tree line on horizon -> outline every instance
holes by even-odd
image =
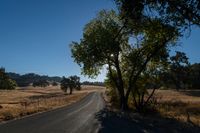
[[[47,81],[51,83],[52,82],[56,82],[60,83],[62,79],[62,78],[57,76],[51,77],[50,77],[46,75],[41,75],[43,76],[34,73],[30,73],[22,75],[16,73],[10,72],[5,73],[13,80],[16,81],[16,82],[19,87],[23,87],[28,86],[34,84],[38,85],[36,84],[39,82],[47,82]]]
[[[200,63],[198,63],[190,64],[187,57],[185,53],[176,51],[176,55],[172,56],[168,63],[170,63],[167,70],[163,71],[162,73],[158,73],[159,81],[160,86],[161,86],[167,89],[169,88],[178,90],[183,89],[200,89],[200,81],[199,83],[200,75]],[[1,86],[5,86],[2,80],[9,79],[7,83],[8,84],[12,84],[15,86],[24,87],[31,85],[35,87],[39,86],[41,87],[45,87],[50,85],[55,86],[59,85],[62,81],[64,77],[60,77],[56,76],[52,77],[46,76],[41,76],[37,74],[31,73],[23,75],[18,74],[11,72],[5,72],[5,68],[1,68]],[[97,82],[83,81],[82,83],[81,81],[81,85],[90,85],[105,86],[105,82]],[[8,89],[13,89],[13,87],[9,87],[10,86],[8,85],[8,87],[1,87],[1,88]]]
[[[200,89],[200,63],[198,63],[190,64],[187,57],[185,53],[177,51],[176,50],[176,55],[170,57],[170,61],[168,65],[168,69],[167,69],[161,73],[160,72],[159,78],[161,82],[162,86],[164,86],[167,88],[173,88],[177,90],[184,89]]]
[[[11,72],[7,72],[6,73],[5,68],[1,68],[0,71],[0,89],[15,89],[15,87],[24,87],[28,86],[39,87],[46,87],[50,85],[55,86],[60,85],[65,77],[53,76],[55,77],[50,77],[46,75],[44,76],[43,74],[42,76],[34,73],[30,73],[22,75],[15,73]],[[81,85],[95,85],[102,86],[105,84],[102,82],[97,82],[83,81],[82,83],[79,81]],[[79,76],[74,75],[77,77]],[[7,86],[4,85],[7,84]]]

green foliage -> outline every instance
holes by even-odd
[[[106,11],[104,10],[100,12],[96,18],[92,20],[85,26],[83,35],[83,39],[80,40],[80,43],[74,42],[72,42],[71,46],[72,56],[75,60],[82,68],[82,70],[83,74],[90,75],[88,76],[93,77],[99,74],[100,70],[104,65],[108,63],[109,60],[113,60],[114,56],[114,55],[118,54],[121,49],[121,45],[125,45],[128,41],[128,37],[124,35],[120,35],[119,39],[115,40],[116,33],[120,28],[121,24],[119,21],[118,17],[114,11]]]
[[[80,43],[73,42],[71,46],[72,50],[72,56],[75,60],[82,68],[82,72],[87,75],[92,76],[98,75],[99,71],[103,66],[107,65],[109,73],[109,81],[112,88],[116,88],[120,97],[121,104],[126,104],[131,88],[132,90],[135,86],[135,83],[145,69],[147,64],[150,62],[164,60],[168,57],[167,45],[172,43],[176,40],[177,36],[176,29],[168,25],[164,25],[159,20],[152,21],[150,28],[145,28],[142,34],[137,34],[135,39],[142,38],[137,43],[133,44],[128,43],[130,31],[125,28],[123,30],[122,22],[116,14],[112,11],[104,11],[103,9],[95,19],[88,23],[84,29],[83,38]],[[127,94],[124,92],[127,91]]]
[[[0,68],[0,89],[12,90],[16,88],[17,85],[15,81],[10,79],[7,75],[6,76],[5,69],[4,68]]]
[[[34,82],[33,83],[33,87],[45,87],[49,86],[49,82],[45,80],[39,80]]]
[[[185,53],[176,51],[176,55],[173,56],[169,58],[168,67],[163,73],[159,73],[159,76],[161,80],[164,87],[169,88],[176,88],[177,90],[182,89],[188,87],[186,84],[188,82],[187,75],[189,74],[189,70],[188,68],[189,64],[187,56],[186,57]]]
[[[79,77],[75,75],[74,76],[70,76],[69,78],[71,82],[70,87],[71,88],[78,90],[81,90],[80,77]]]
[[[99,81],[93,82],[89,81],[85,81],[80,84],[82,85],[88,85],[101,86],[105,86],[104,82],[97,82]]]
[[[67,92],[70,82],[69,78],[66,78],[64,76],[61,82],[61,90],[64,90],[62,91]]]
[[[146,111],[154,109],[155,105],[154,102],[154,98],[153,96],[156,89],[160,88],[162,84],[161,85],[159,74],[163,72],[165,69],[165,63],[167,62],[151,62],[146,66],[146,70],[142,72],[141,76],[138,78],[135,84],[135,89],[132,89],[132,92],[133,102],[137,111],[142,112],[146,112]],[[150,90],[151,88],[151,92]]]
[[[22,75],[15,73],[9,73],[11,72],[7,73],[7,74],[11,79],[16,81],[19,87],[29,86],[30,85],[34,82],[36,82],[42,80],[46,80],[50,82],[58,82],[58,83],[60,82],[62,78],[60,77],[56,77],[42,76],[37,74],[31,73],[26,74]]]
[[[189,64],[188,59],[185,53],[176,51],[176,55],[171,57],[170,59],[171,61],[170,70],[171,78],[173,81],[175,85],[177,90],[184,88],[180,86],[182,85],[180,84],[184,84],[184,82],[188,82],[186,80],[187,70],[186,66],[190,65]]]
[[[147,0],[115,0],[116,3],[120,11],[120,14],[122,18],[128,20],[127,25],[132,29],[137,29],[140,31],[145,26],[146,20],[150,21],[155,19],[160,20],[165,24],[168,24],[179,29],[180,33],[190,28],[191,25],[200,25],[200,11],[199,13],[200,7],[199,9],[200,4],[199,0]]]
[[[188,58],[185,53],[177,51],[176,50],[176,55],[171,57],[170,58],[172,65],[172,66],[174,69],[178,68],[182,66],[189,65]]]
[[[189,88],[194,89],[200,89],[200,63],[196,63],[194,64],[189,66],[189,72],[187,76],[187,79],[188,83],[187,81]]]
[[[58,83],[54,81],[52,84],[52,86],[58,86]]]
[[[169,50],[171,46],[175,46],[177,41],[183,34],[186,28],[190,27],[192,25],[200,25],[199,8],[195,5],[200,3],[196,0],[192,1],[188,0],[175,1],[167,0],[162,1],[152,0],[150,1],[146,0],[115,0],[119,8],[119,15],[112,11],[106,11],[104,10],[99,13],[96,18],[92,19],[84,28],[83,37],[80,41],[80,43],[76,42],[72,42],[71,46],[72,56],[77,63],[82,67],[82,73],[91,77],[98,75],[102,67],[107,67],[108,70],[107,83],[114,93],[115,87],[119,98],[119,105],[122,110],[126,110],[130,93],[132,93],[134,101],[137,104],[138,108],[145,105],[153,95],[154,91],[150,94],[147,93],[147,88],[158,88],[160,85],[154,85],[161,79],[155,75],[157,75],[167,68],[167,62],[169,55]],[[144,101],[145,94],[149,97]]]
[[[174,88],[178,90],[181,89],[200,89],[200,81],[199,83],[200,75],[200,64],[198,63],[192,64],[192,65],[179,62],[178,64],[171,62],[173,63],[169,65],[169,67],[168,71],[165,72],[160,74],[159,76],[162,82],[162,85],[167,88]],[[172,56],[175,57],[177,56]]]
[[[116,86],[114,82],[111,77],[111,74],[109,73],[108,72],[105,80],[106,92],[109,97],[110,95],[110,102],[114,105],[118,105],[119,107],[119,94]],[[112,71],[113,76],[112,74],[112,76],[116,78],[117,75],[115,71],[113,69]]]
[[[76,76],[71,76],[67,78],[63,77],[62,81],[61,82],[61,89],[66,93],[69,88],[70,90],[70,94],[72,94],[73,89],[80,90],[81,89],[80,78],[81,77],[79,77],[75,75]]]

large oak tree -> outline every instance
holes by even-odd
[[[104,10],[99,13],[96,18],[92,19],[84,28],[83,37],[79,42],[73,42],[71,46],[72,48],[72,56],[75,60],[82,68],[82,73],[92,77],[98,75],[100,71],[103,67],[107,67],[109,76],[118,92],[120,101],[120,108],[125,111],[128,108],[127,103],[131,92],[138,90],[137,84],[139,79],[141,79],[147,71],[148,64],[158,64],[166,61],[170,47],[176,45],[176,41],[185,33],[184,31],[192,25],[199,25],[200,20],[199,17],[199,5],[198,1],[193,0],[182,1],[178,2],[171,0],[158,1],[156,0],[115,0],[119,8],[119,15],[112,11],[106,11]]]

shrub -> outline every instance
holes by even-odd
[[[0,68],[0,89],[4,89],[9,90],[15,89],[17,85],[15,81],[9,78],[5,72],[5,69],[4,68]]]

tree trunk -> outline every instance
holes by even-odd
[[[72,88],[70,88],[70,94],[72,94]]]
[[[125,96],[124,85],[124,80],[123,82],[122,74],[119,63],[119,58],[118,60],[119,53],[118,53],[115,58],[115,62],[113,63],[115,63],[115,67],[117,72],[117,83],[120,99],[120,108],[123,112],[124,111],[128,110],[128,104]]]
[[[128,109],[128,104],[126,99],[124,95],[121,95],[120,98],[120,109],[123,111],[127,111]]]
[[[176,88],[176,90],[179,91],[181,89],[180,82],[177,80],[174,81]]]

